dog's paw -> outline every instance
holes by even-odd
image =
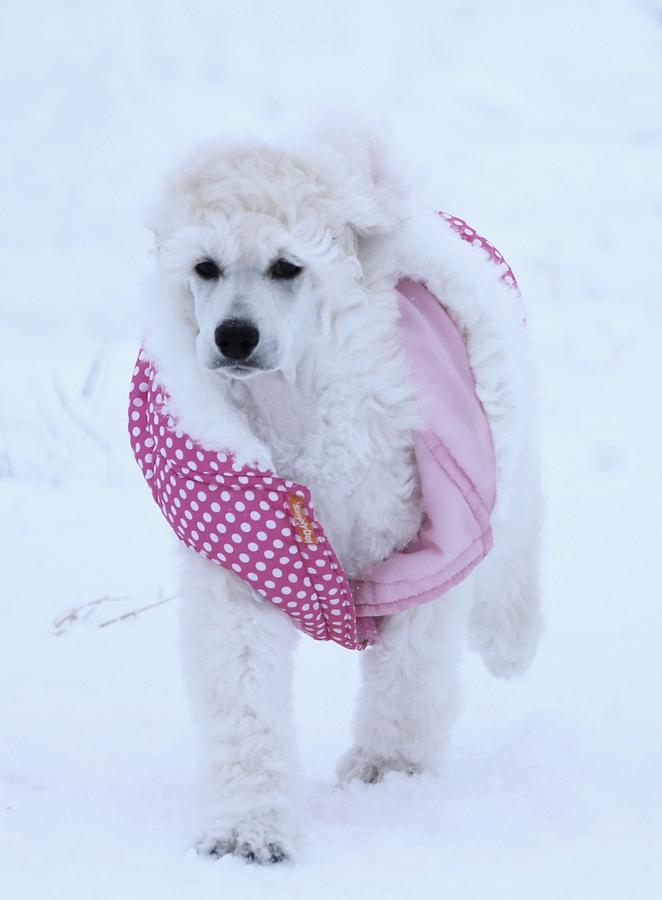
[[[223,836],[214,836],[210,834],[203,836],[196,841],[195,846],[195,850],[199,856],[207,856],[216,859],[234,853],[236,844],[233,835]]]
[[[247,820],[235,828],[218,832],[211,830],[203,835],[195,844],[198,855],[219,858],[228,855],[233,855],[252,863],[263,864],[272,864],[287,861],[292,858],[292,842],[275,828],[265,827],[264,822]]]
[[[342,756],[337,765],[337,774],[339,783],[343,785],[356,780],[369,784],[374,784],[382,781],[385,775],[391,771],[414,775],[421,773],[422,767],[416,763],[401,757],[384,758],[369,752],[360,747],[353,747]]]
[[[542,616],[537,608],[514,611],[505,607],[492,608],[487,604],[477,604],[472,611],[470,626],[470,641],[472,649],[479,653],[487,669],[494,675],[501,678],[510,678],[526,671],[535,656],[542,631]]]
[[[269,842],[263,845],[259,845],[254,843],[245,842],[237,846],[236,854],[248,862],[254,862],[260,864],[272,864],[287,861],[291,858],[279,843],[275,842]]]

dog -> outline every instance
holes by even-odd
[[[377,618],[378,635],[362,655],[362,684],[356,710],[353,743],[338,764],[339,781],[379,782],[387,772],[434,772],[459,710],[458,667],[467,638],[492,673],[506,678],[525,669],[534,655],[541,628],[538,564],[542,510],[539,485],[534,380],[519,295],[503,278],[499,255],[490,257],[463,231],[423,208],[401,184],[373,143],[357,141],[351,147],[314,144],[297,151],[259,143],[203,145],[170,174],[149,216],[157,260],[146,307],[144,349],[157,366],[182,440],[191,435],[204,446],[233,449],[237,473],[249,464],[309,488],[317,516],[350,583],[413,545],[426,517],[414,436],[422,429],[422,405],[400,330],[399,280],[405,276],[433,292],[462,340],[493,448],[496,495],[489,517],[493,549],[427,601]],[[200,824],[197,852],[214,856],[232,854],[260,863],[293,859],[299,842],[297,768],[290,698],[294,650],[299,632],[293,620],[234,570],[180,544],[183,659],[200,738]]]

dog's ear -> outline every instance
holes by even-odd
[[[395,172],[395,168],[387,148],[389,142],[386,136],[375,129],[369,129],[360,123],[343,118],[341,122],[336,120],[316,129],[315,138],[322,151],[329,175],[332,195],[336,203],[339,216],[359,239],[363,239],[387,235],[394,232],[403,219],[408,188]]]

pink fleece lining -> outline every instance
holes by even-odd
[[[458,583],[481,561],[492,546],[490,515],[494,503],[496,474],[490,431],[483,409],[476,395],[474,381],[461,335],[437,299],[425,286],[410,279],[402,279],[397,286],[401,296],[401,325],[410,367],[425,406],[426,430],[416,435],[414,447],[421,488],[424,518],[416,539],[402,552],[397,552],[367,571],[355,585],[356,610],[359,617],[386,615],[405,610],[442,594]]]

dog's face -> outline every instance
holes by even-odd
[[[316,288],[319,283],[320,263],[314,247],[298,239],[275,218],[261,213],[238,211],[227,217],[217,215],[213,225],[189,231],[186,280],[192,298],[198,360],[204,368],[217,370],[230,378],[247,379],[260,373],[286,369],[296,366],[306,337],[324,299]]]
[[[161,265],[182,304],[188,308],[199,365],[240,381],[269,371],[293,372],[314,337],[318,341],[344,308],[355,302],[363,274],[358,252],[359,243],[372,233],[383,233],[387,218],[372,196],[360,196],[356,178],[341,189],[320,177],[320,173],[287,156],[262,149],[242,154],[203,155],[172,181],[160,213],[166,224],[156,227]],[[363,200],[363,207],[353,213],[346,197]],[[361,183],[366,195],[375,193],[374,183],[365,189],[365,177]]]
[[[298,317],[295,312],[301,313],[301,290],[304,268],[301,261],[280,250],[270,259],[256,259],[257,254],[228,263],[206,256],[195,264],[190,282],[198,329],[198,351],[201,364],[212,369],[224,369],[231,377],[244,378],[261,371],[270,371],[280,368],[287,334],[282,333],[283,325],[293,328]]]

